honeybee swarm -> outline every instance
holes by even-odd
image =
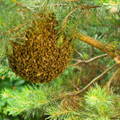
[[[12,43],[13,50],[13,54],[8,56],[9,65],[16,74],[29,81],[35,83],[39,83],[48,82],[54,79],[60,75],[65,69],[70,61],[72,56],[71,57],[72,50],[71,43],[64,37],[63,43],[62,45],[58,47],[57,45],[58,35],[58,31],[54,29],[57,25],[57,22],[54,16],[54,14],[48,13],[50,14],[45,14],[41,13],[34,16],[37,18],[33,20],[32,23],[31,27],[27,28],[27,29],[24,33],[26,40],[23,45],[13,42]]]

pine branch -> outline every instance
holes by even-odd
[[[21,91],[21,92],[9,90],[10,89],[6,89],[2,92],[2,96],[1,94],[3,100],[8,102],[6,103],[8,104],[6,109],[5,112],[8,113],[10,114],[8,115],[13,115],[15,116],[22,113],[26,112],[32,114],[30,113],[37,109],[43,109],[43,106],[46,106],[50,102],[48,98],[47,93],[45,90],[46,89],[42,87],[38,89],[37,87],[33,87],[27,86],[29,87],[24,87]]]
[[[73,8],[73,11],[72,9],[64,19],[62,25],[62,31],[64,31],[66,27],[67,23],[68,20],[71,15],[75,12],[77,12],[75,11],[79,9],[83,10],[87,9],[88,10],[92,8],[97,8],[102,6],[97,6],[83,5],[78,5],[77,7]]]
[[[120,54],[118,54],[118,50],[114,51],[110,51],[112,50],[103,43],[90,37],[90,36],[85,35],[74,30],[73,32],[72,30],[72,35],[73,39],[79,39],[84,42],[102,51],[106,53],[113,58],[117,57],[115,56],[120,56]],[[81,5],[79,6],[78,4],[78,6],[73,9],[73,10],[69,12],[67,16],[64,18],[62,26],[62,31],[64,31],[66,27],[67,23],[68,20],[71,15],[75,13],[73,12],[75,12],[79,9],[82,9],[80,10],[84,9],[88,9],[100,7],[102,6],[93,6],[85,5]]]
[[[77,32],[74,32],[72,36],[73,36],[74,39],[79,39],[84,42],[102,51],[106,53],[112,57],[115,57],[115,53],[111,52],[103,43],[88,36]]]
[[[82,93],[88,89],[91,85],[100,79],[110,71],[114,69],[112,68],[118,67],[118,64],[114,64],[114,65],[105,70],[105,71],[95,78],[89,83],[87,84],[89,85],[87,85],[82,89],[78,91],[75,91],[64,94],[63,95],[58,97],[56,100],[58,99],[62,99],[68,96],[73,96],[78,95]]]

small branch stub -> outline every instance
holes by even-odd
[[[118,64],[120,64],[120,56],[118,56],[114,58],[115,62]]]

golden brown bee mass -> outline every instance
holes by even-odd
[[[26,39],[26,40],[23,45],[13,42],[12,43],[13,51],[11,55],[8,56],[9,65],[16,74],[29,81],[35,83],[41,83],[50,81],[56,78],[57,77],[64,71],[71,59],[71,57],[72,49],[71,44],[64,36],[62,45],[58,46],[57,44],[58,36],[58,31],[54,29],[57,25],[57,22],[55,18],[53,13],[43,14],[45,13],[40,13],[35,15],[35,19],[30,23],[32,23],[31,27],[29,27],[24,31],[24,35]]]

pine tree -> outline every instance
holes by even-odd
[[[23,0],[18,1],[16,0],[1,0],[0,3],[0,46],[0,79],[2,82],[2,88],[0,100],[1,101],[0,108],[1,119],[18,120],[22,119],[29,120],[43,120],[41,119],[60,120],[120,120],[120,83],[119,79],[120,73],[119,66],[120,62],[119,35],[119,24],[120,26],[119,17],[120,6],[119,0],[103,0],[99,1],[95,0],[91,1],[83,0],[40,0],[36,1],[28,0],[27,1]],[[34,61],[40,64],[34,64]],[[42,55],[42,60],[39,59]],[[30,59],[35,57],[37,59]],[[45,58],[45,63],[43,59],[43,58]],[[46,68],[46,63],[48,63]],[[50,46],[48,51],[49,44]],[[42,83],[47,82],[49,83]]]

